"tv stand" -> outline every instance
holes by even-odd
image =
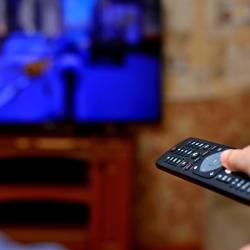
[[[131,249],[131,208],[135,144],[133,138],[105,137],[74,138],[68,137],[46,138],[26,137],[8,138],[0,138],[0,159],[2,170],[9,163],[8,168],[12,167],[12,171],[5,171],[6,178],[0,178],[0,213],[2,204],[7,205],[13,202],[21,202],[22,206],[34,203],[30,221],[30,213],[19,215],[17,222],[13,221],[11,214],[7,214],[8,219],[3,222],[0,215],[0,230],[6,233],[16,241],[27,242],[51,241],[60,243],[72,250],[98,250],[102,249],[111,250],[126,250]],[[64,212],[62,218],[56,215],[57,221],[40,225],[42,212],[37,204],[55,201]],[[83,220],[77,218],[77,212],[68,212],[75,207],[70,205],[76,205],[77,211],[82,207],[87,209],[80,210],[85,216],[80,216]],[[46,209],[46,214],[51,214],[50,219],[55,219],[52,214],[53,208],[43,205]],[[17,164],[13,167],[13,160],[20,163],[17,170]],[[10,175],[15,172],[15,166],[18,175]],[[75,222],[70,216],[74,215]],[[52,165],[48,167],[51,159]],[[60,207],[60,203],[66,205]],[[10,213],[11,209],[5,209]],[[21,218],[25,221],[20,223]],[[45,161],[43,165],[41,159]]]

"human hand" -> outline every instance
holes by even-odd
[[[249,245],[242,247],[244,248],[238,249],[241,250],[250,250],[250,243]]]
[[[242,149],[232,150],[228,150],[224,151],[221,155],[221,161],[222,165],[230,170],[234,171],[238,171],[243,172],[249,175],[250,178],[250,146],[249,146]],[[250,244],[248,245],[243,247],[238,250],[250,250]]]
[[[244,148],[243,149],[229,150],[224,151],[221,155],[221,159],[220,159],[223,166],[232,171],[238,171],[243,172],[250,176],[250,146]]]

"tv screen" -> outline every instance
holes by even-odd
[[[69,122],[82,124],[89,123],[112,123],[153,122],[158,120],[160,116],[161,96],[161,40],[160,1],[156,0],[60,0],[0,0],[0,124],[39,124]]]

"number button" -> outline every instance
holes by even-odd
[[[208,151],[204,151],[202,154],[203,158],[205,156],[210,152]]]
[[[242,190],[242,192],[246,190],[250,185],[250,182],[248,182],[244,184],[240,189],[241,192]]]
[[[185,167],[187,164],[187,162],[185,161],[181,162],[180,165],[181,167]]]
[[[207,150],[211,147],[210,146],[209,144],[205,144],[203,148],[203,149]]]
[[[210,148],[210,151],[214,151],[217,147],[218,146],[214,146]]]

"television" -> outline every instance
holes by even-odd
[[[161,113],[161,70],[162,66],[161,53],[161,27],[160,0],[44,0],[22,1],[7,0],[0,2],[0,37],[0,126],[41,126],[63,124],[89,125],[146,123],[159,121]]]

